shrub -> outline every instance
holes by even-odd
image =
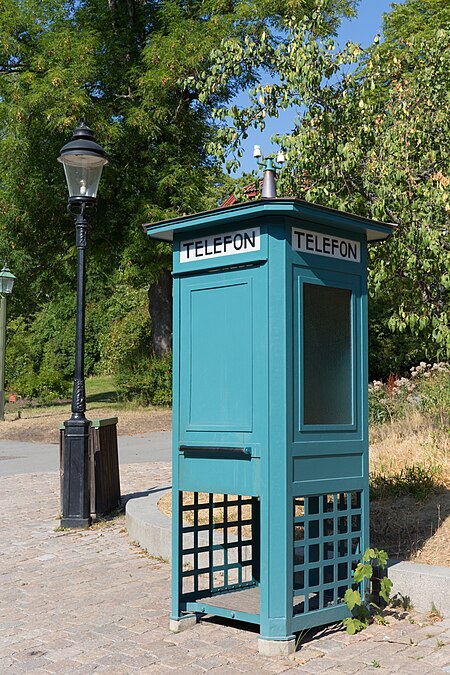
[[[28,322],[21,318],[8,321],[6,368],[5,380],[7,390],[14,391],[20,396],[46,402],[56,398],[65,398],[70,395],[74,371],[75,333],[75,293],[69,292],[49,302]],[[118,368],[121,361],[126,361],[130,355],[141,348],[150,351],[150,320],[148,312],[146,289],[136,289],[121,287],[112,296],[89,302],[86,309],[85,352],[85,374],[101,373],[110,374]],[[160,394],[156,397],[164,399]]]
[[[404,378],[400,379],[390,375],[386,384],[384,384],[380,381],[376,381],[370,384],[368,393],[369,407],[369,421],[374,424],[382,424],[388,422],[392,422],[397,419],[402,419],[406,413],[408,398],[410,394],[409,381]]]
[[[168,354],[161,359],[145,354],[140,350],[136,350],[120,363],[115,374],[115,378],[118,396],[124,400],[133,400],[138,402],[142,405],[152,404],[157,405],[171,405],[172,399],[172,355]]]
[[[13,364],[13,374],[9,368],[6,383],[6,389],[12,391],[25,398],[36,399],[42,403],[48,403],[56,399],[69,398],[72,386],[72,381],[64,376],[63,371],[58,365],[58,360],[53,352],[49,349],[45,354],[40,365],[37,369],[30,358],[24,358],[20,368],[14,368],[14,361]]]
[[[6,361],[5,385],[7,390],[13,391],[22,397],[37,399],[41,402],[47,402],[59,398],[67,398],[70,394],[74,363],[74,341],[73,337],[74,325],[64,325],[64,319],[57,319],[55,307],[51,306],[50,310],[42,310],[33,322],[29,325],[22,319],[13,320],[8,327],[8,335]]]
[[[375,381],[369,384],[369,421],[373,424],[381,424],[404,418],[410,411],[418,409],[437,420],[441,427],[448,428],[449,424],[450,398],[450,367],[449,363],[427,364],[423,362],[410,369],[411,378],[399,378],[391,373],[386,383]]]
[[[425,414],[435,419],[442,430],[448,431],[450,427],[450,366],[446,363],[440,363],[432,365],[422,363],[412,371],[412,376],[417,382],[417,391],[419,407]]]
[[[19,381],[22,377],[25,381],[30,374],[35,372],[35,345],[31,337],[26,324],[22,319],[18,318],[7,322],[6,358],[5,361],[5,389],[15,391],[21,395],[25,395],[19,391]]]
[[[428,499],[433,493],[443,489],[442,470],[439,466],[431,464],[427,465],[417,463],[403,468],[399,472],[389,473],[383,470],[371,473],[369,478],[370,486],[370,495],[371,499],[382,499],[390,497],[399,497],[407,495],[411,495],[416,498],[422,500]]]
[[[132,289],[126,293],[127,298],[122,298],[122,306],[118,308],[117,303],[112,303],[107,310],[110,320],[104,332],[99,335],[99,344],[100,358],[96,368],[96,373],[109,374],[114,374],[132,358],[139,354],[143,355],[150,352],[151,323],[148,311],[147,295],[145,289],[136,290]]]

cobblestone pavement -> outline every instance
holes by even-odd
[[[164,673],[173,671],[187,673],[322,673],[328,674],[382,672],[409,674],[450,673],[450,620],[435,621],[420,615],[391,615],[388,626],[374,626],[352,638],[336,626],[304,636],[299,649],[293,657],[264,658],[257,653],[257,635],[252,628],[243,630],[235,624],[206,619],[181,635],[168,633],[169,592],[169,565],[147,555],[128,540],[123,517],[111,524],[76,533],[57,531],[59,503],[59,474],[47,473],[0,477],[0,507],[3,518],[0,533],[0,673]],[[140,492],[170,481],[170,464],[141,464],[121,466],[122,494]]]

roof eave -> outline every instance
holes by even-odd
[[[234,204],[225,208],[219,208],[190,215],[143,225],[143,229],[150,237],[166,241],[172,241],[174,232],[184,232],[203,229],[207,226],[212,227],[219,224],[224,225],[235,222],[244,218],[249,219],[257,218],[263,215],[287,215],[302,214],[306,220],[336,227],[340,226],[344,229],[359,232],[365,231],[368,241],[374,242],[385,240],[396,226],[391,223],[384,223],[356,215],[293,198],[276,198],[274,199],[263,199]]]

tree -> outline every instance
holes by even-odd
[[[23,0],[0,0],[0,257],[8,259],[18,278],[10,305],[12,317],[24,317],[23,332],[38,318],[43,326],[47,311],[53,319],[62,303],[70,304],[74,291],[76,255],[72,220],[65,215],[66,194],[62,172],[55,159],[79,119],[86,117],[111,160],[102,178],[97,215],[88,250],[88,314],[98,327],[101,322],[93,317],[123,286],[138,289],[156,284],[162,293],[169,285],[159,283],[171,264],[168,244],[148,241],[142,232],[142,223],[210,208],[220,195],[223,182],[221,167],[205,148],[217,135],[210,116],[211,106],[224,104],[240,89],[258,81],[258,67],[245,61],[214,91],[203,97],[192,84],[201,72],[214,70],[217,45],[226,40],[240,49],[248,42],[276,45],[294,6],[290,0],[189,0]],[[333,31],[342,13],[351,13],[356,0],[329,0],[322,11],[326,31]],[[298,0],[295,6],[302,14],[314,12],[317,0]],[[56,342],[62,327],[52,323]],[[37,368],[42,350],[36,350]]]
[[[450,354],[450,333],[448,323],[450,279],[449,204],[450,165],[450,120],[448,114],[450,99],[450,10],[445,0],[408,0],[402,5],[395,5],[384,21],[385,41],[376,38],[372,47],[365,51],[351,43],[339,51],[332,40],[320,38],[321,16],[316,14],[317,27],[314,31],[302,21],[291,21],[288,35],[272,54],[272,64],[278,68],[279,82],[261,84],[253,90],[251,104],[244,110],[219,108],[215,114],[218,119],[233,118],[233,127],[222,129],[218,154],[222,156],[231,148],[239,149],[240,139],[251,124],[263,128],[267,116],[277,116],[279,108],[292,107],[295,112],[294,131],[276,139],[287,152],[288,161],[281,177],[281,187],[286,193],[369,217],[394,222],[398,228],[387,244],[371,250],[370,291],[378,309],[384,308],[378,318],[386,328],[380,331],[385,337],[387,326],[398,333],[406,332],[415,337],[401,366],[417,356],[440,357]],[[222,53],[221,77],[226,79],[230,55],[225,46]]]
[[[0,254],[5,255],[13,248],[16,265],[26,272],[27,288],[22,290],[19,278],[15,301],[20,310],[32,312],[60,286],[73,278],[72,223],[63,217],[65,197],[60,167],[54,162],[61,148],[79,118],[87,117],[107,151],[111,163],[102,180],[100,209],[89,257],[97,285],[107,269],[125,270],[127,278],[139,284],[144,278],[138,267],[159,265],[160,248],[140,255],[144,240],[140,227],[142,222],[200,210],[207,187],[217,177],[217,166],[204,148],[213,135],[208,106],[226,101],[239,89],[257,80],[255,65],[242,63],[218,90],[203,98],[187,83],[202,71],[214,68],[215,45],[226,39],[239,46],[249,39],[276,44],[283,17],[293,11],[287,0],[257,0],[250,5],[243,0],[209,0],[152,2],[145,0],[33,0],[18,3],[14,0],[0,0],[0,14],[0,212],[2,233]],[[333,0],[323,18],[329,27],[334,27],[341,11],[349,12],[355,0]],[[314,0],[299,0],[299,11],[308,12],[316,4]]]

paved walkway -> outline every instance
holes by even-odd
[[[59,444],[34,443],[0,439],[0,476],[22,473],[58,471],[59,467]],[[132,436],[120,436],[118,446],[120,464],[171,461],[171,432],[151,432]]]
[[[175,635],[168,632],[168,617],[170,602],[169,567],[166,563],[150,558],[128,540],[124,518],[119,518],[113,523],[78,533],[57,531],[59,503],[59,474],[54,472],[0,476],[0,489],[0,673],[144,673],[282,673],[363,673],[382,672],[407,674],[450,673],[450,620],[432,622],[429,618],[417,615],[389,617],[389,626],[374,626],[352,638],[336,627],[303,636],[300,649],[290,658],[263,658],[257,652],[257,635],[252,628],[243,630],[235,624],[206,619],[191,630]],[[122,494],[142,493],[170,480],[170,463],[125,464],[121,469]]]

